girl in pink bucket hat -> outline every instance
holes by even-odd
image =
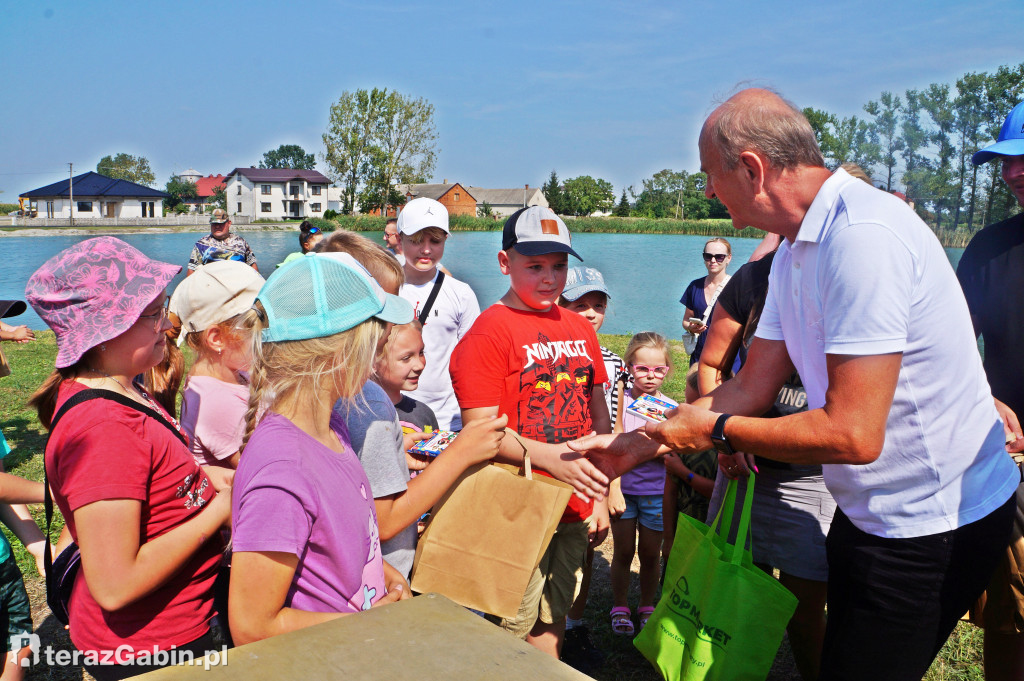
[[[86,656],[86,669],[99,680],[125,678],[177,661],[173,655],[155,656],[155,651],[190,650],[197,656],[220,648],[210,629],[214,615],[213,588],[222,551],[219,528],[230,523],[230,488],[220,493],[192,457],[177,424],[134,379],[162,360],[167,327],[165,288],[181,267],[150,259],[134,247],[113,237],[99,237],[78,243],[48,260],[29,280],[25,297],[57,336],[56,369],[30,400],[50,434],[45,453],[46,473],[54,498],[81,553],[81,565],[66,603],[71,640]],[[115,665],[93,664],[107,658]],[[164,665],[144,664],[162,658]]]

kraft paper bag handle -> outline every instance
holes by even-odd
[[[529,480],[533,480],[532,467],[528,450],[525,445],[519,437],[517,433],[510,428],[506,427],[505,431],[513,437],[522,449],[524,461],[523,467],[524,473],[524,477]]]

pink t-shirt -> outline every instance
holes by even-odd
[[[315,612],[356,612],[367,609],[385,594],[383,564],[373,497],[367,477],[352,449],[344,421],[336,411],[332,413],[330,425],[345,450],[340,454],[314,440],[285,417],[270,411],[257,426],[243,453],[233,486],[233,552],[283,552],[298,556],[298,564],[284,606]]]
[[[209,465],[230,457],[238,451],[244,434],[244,418],[248,407],[249,391],[248,385],[231,384],[209,376],[191,376],[183,392],[181,418],[182,429],[189,435],[190,449],[197,463],[201,465]]]

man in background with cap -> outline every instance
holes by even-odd
[[[218,208],[211,213],[210,224],[210,234],[199,239],[194,246],[189,259],[187,277],[199,266],[218,260],[232,260],[242,262],[249,265],[254,269],[258,271],[256,258],[248,243],[239,235],[230,233],[231,222],[226,210]]]
[[[468,332],[480,313],[476,296],[469,286],[442,271],[439,265],[449,233],[447,209],[438,201],[424,197],[411,200],[403,209],[397,221],[405,280],[398,294],[413,306],[415,316],[423,325],[422,333],[426,363],[417,390],[408,393],[409,397],[427,404],[434,413],[442,430],[461,430],[463,422],[449,372],[449,361],[456,344]]]
[[[1024,366],[1018,354],[1024,345],[1024,312],[1019,299],[1024,286],[1024,212],[987,227],[976,234],[966,248],[957,268],[957,274],[967,300],[975,333],[983,337],[985,346],[984,366],[1006,433],[1007,449],[1024,471],[1024,441],[1019,420],[1024,411]],[[994,575],[985,595],[971,613],[971,621],[985,628],[984,649],[986,678],[990,681],[1024,678],[1024,522],[1024,488],[1022,484],[1017,491],[1017,520],[1012,541]],[[1019,103],[1008,115],[996,142],[974,154],[972,161],[976,166],[997,159],[1002,163],[1002,178],[1020,205],[1024,207],[1024,103]]]
[[[609,433],[611,428],[603,387],[608,379],[595,330],[583,316],[556,305],[566,283],[569,253],[577,258],[565,223],[548,208],[535,206],[519,210],[506,220],[498,263],[502,273],[510,277],[510,289],[499,301],[486,309],[455,349],[451,363],[451,376],[465,422],[506,414],[509,426],[518,436],[503,438],[496,460],[521,466],[527,453],[535,470],[572,485],[575,489],[537,569],[533,573],[516,617],[500,621],[502,627],[557,659],[560,655],[568,611],[580,589],[587,548],[600,544],[608,532],[607,479],[592,463],[568,449],[567,442],[592,432]]]

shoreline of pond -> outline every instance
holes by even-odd
[[[570,231],[575,234],[668,235],[761,239],[766,232],[751,227],[736,229],[728,222],[718,225],[702,224],[693,228],[683,224],[674,230],[670,224],[654,230],[636,230],[624,229],[617,224],[602,225],[591,219],[569,218]],[[110,236],[142,234],[202,233],[208,231],[201,225],[129,226],[45,227],[0,226],[0,238],[10,237],[85,236]],[[299,222],[271,223],[233,224],[232,231],[243,233],[276,232],[297,232]],[[974,234],[958,232],[936,234],[943,248],[965,248]],[[503,223],[496,221],[493,226],[457,224],[451,224],[451,232],[500,232]],[[358,219],[351,224],[340,224],[337,228],[360,232],[382,232],[383,228],[375,224],[368,225]],[[370,216],[376,222],[381,220],[378,216]],[[573,225],[577,220],[584,224]]]

